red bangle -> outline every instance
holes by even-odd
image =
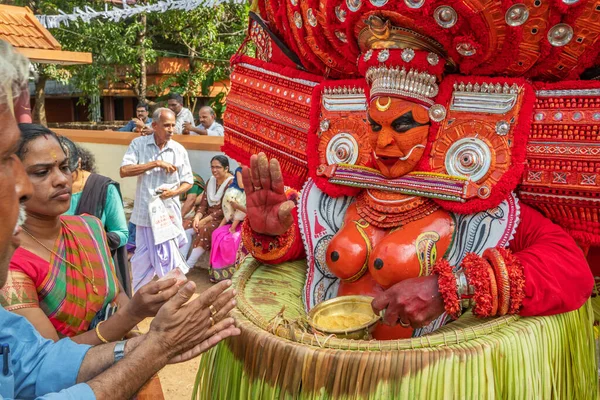
[[[468,253],[464,258],[461,264],[467,276],[468,282],[474,289],[474,293],[473,297],[475,304],[473,310],[473,314],[480,317],[488,317],[493,315],[494,307],[494,303],[491,279],[493,275],[490,264],[475,253]],[[497,311],[497,297],[495,300],[495,307]],[[494,294],[497,296],[497,292]],[[495,288],[495,279],[494,286]]]
[[[498,288],[493,269],[491,265],[488,263],[487,270],[489,277],[490,288],[490,292],[492,303],[492,308],[490,316],[496,316],[498,311]]]
[[[517,314],[521,309],[523,300],[525,297],[525,280],[523,268],[517,256],[515,256],[509,249],[497,248],[498,251],[504,260],[507,270],[510,283],[510,306],[507,314]]]
[[[450,317],[457,320],[461,314],[461,307],[457,287],[456,278],[452,271],[452,267],[446,259],[441,259],[436,262],[433,268],[433,273],[438,274],[438,283],[439,291],[444,301],[445,310]]]
[[[497,282],[498,300],[498,315],[502,316],[508,313],[510,302],[510,282],[507,268],[504,259],[497,248],[489,248],[484,251],[482,257],[489,262],[493,268],[496,284]]]

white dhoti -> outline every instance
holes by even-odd
[[[157,245],[155,243],[152,228],[148,227],[136,226],[136,251],[131,260],[133,284],[134,293],[154,278],[154,276],[162,277],[178,266],[186,275],[189,270],[180,252],[180,247],[185,245],[187,242],[186,236],[183,234],[176,238]]]

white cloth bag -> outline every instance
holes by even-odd
[[[151,226],[154,238],[155,244],[160,244],[170,240],[174,239],[183,234],[183,229],[181,221],[180,207],[177,202],[172,199],[163,200],[158,196],[154,196],[149,205],[149,211],[151,222]]]

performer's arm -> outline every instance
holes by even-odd
[[[507,314],[519,314],[523,316],[538,316],[558,314],[575,310],[581,307],[591,295],[594,284],[593,276],[582,251],[571,237],[560,227],[527,205],[521,205],[519,225],[508,248],[499,247],[486,249],[481,256],[473,253],[467,254],[461,262],[461,269],[452,274],[453,269],[446,260],[439,260],[434,268],[438,281],[438,287],[447,313],[454,318],[458,318],[462,308],[473,306],[473,313],[480,317],[499,316]]]
[[[581,307],[591,294],[594,284],[594,280],[584,255],[571,236],[558,226],[529,206],[521,205],[521,220],[514,239],[510,244],[510,248],[522,265],[525,279],[525,297],[519,314],[524,316],[541,315],[549,315],[571,311]]]

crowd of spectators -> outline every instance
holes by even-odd
[[[147,385],[166,364],[186,361],[199,355],[226,338],[241,334],[229,312],[236,306],[234,290],[226,290],[232,283],[228,280],[213,286],[192,299],[196,285],[182,276],[166,276],[149,282],[130,293],[122,286],[129,278],[119,274],[113,259],[128,239],[119,187],[113,180],[94,173],[93,157],[66,139],[24,117],[28,108],[23,101],[29,75],[29,61],[0,39],[0,214],[4,217],[0,229],[0,338],[3,368],[0,377],[0,399],[58,398],[83,399],[132,398],[140,389],[146,390],[152,386]],[[176,125],[174,112],[164,108],[156,111],[151,125],[152,133],[142,125],[138,131],[141,136],[133,141],[138,144],[147,143],[164,151]],[[178,196],[193,187],[185,172],[175,186],[154,188],[159,200],[179,204]],[[140,168],[129,152],[125,157],[130,175],[136,175]],[[154,317],[148,332],[142,335],[135,325],[147,317]],[[161,162],[151,167],[172,175],[177,167]],[[138,393],[144,398],[160,398],[160,393]],[[138,118],[145,114],[139,106]]]

